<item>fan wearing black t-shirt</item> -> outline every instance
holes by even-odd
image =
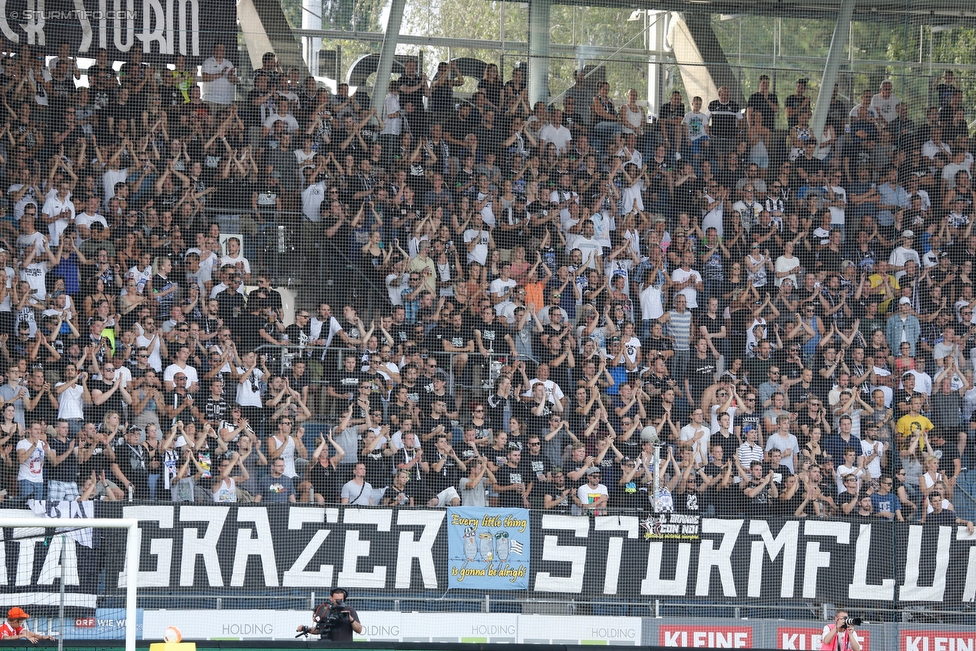
[[[506,465],[499,467],[495,473],[496,481],[496,490],[499,494],[499,506],[510,508],[530,508],[529,496],[534,486],[532,478],[524,476],[524,468],[521,464],[521,444],[512,441],[509,445]]]
[[[731,99],[731,92],[728,87],[723,86],[718,89],[718,98],[709,103],[708,112],[711,117],[709,132],[710,138],[726,151],[734,145],[735,139],[740,127],[742,116],[740,106]]]
[[[624,457],[620,460],[621,468],[621,477],[610,487],[611,493],[611,503],[617,508],[625,510],[631,513],[635,513],[650,509],[647,486],[650,475],[646,473],[650,470],[638,461],[629,457]]]
[[[542,451],[542,443],[540,435],[536,434],[529,434],[526,444],[527,450],[524,450],[522,456],[522,463],[526,471],[526,476],[533,477],[535,482],[551,483],[553,480],[553,466],[549,459]]]
[[[468,354],[475,352],[475,345],[473,332],[464,326],[462,314],[458,312],[453,314],[451,325],[444,332],[441,342],[445,353],[454,353],[452,361],[455,378],[461,378],[461,384],[470,384],[470,372],[468,364]]]
[[[684,382],[686,394],[697,405],[704,391],[716,382],[717,360],[709,353],[708,340],[703,337],[696,342],[696,354],[689,359],[684,375]]]
[[[328,388],[327,392],[329,396],[338,400],[351,401],[355,399],[358,394],[357,389],[364,379],[362,372],[357,367],[357,361],[355,355],[348,355],[343,358],[343,367],[337,374]]]
[[[554,468],[552,475],[553,481],[544,492],[543,501],[543,508],[549,511],[570,515],[572,511],[572,494],[575,492],[573,488],[565,484],[565,475],[561,468]]]
[[[707,488],[693,470],[679,485],[673,496],[674,508],[676,513],[687,515],[705,515],[705,500],[703,495]]]
[[[474,331],[476,347],[479,353],[487,360],[490,358],[491,354],[502,351],[503,346],[502,342],[506,333],[506,328],[496,319],[494,309],[487,307],[482,310],[481,319],[476,323]]]
[[[782,451],[774,448],[768,451],[769,462],[763,471],[773,473],[773,482],[777,488],[778,495],[772,506],[772,510],[775,515],[791,516],[800,503],[792,504],[791,500],[796,496],[796,490],[790,490],[794,484],[788,480],[795,475],[789,468],[781,463],[782,457]]]
[[[319,439],[319,445],[312,455],[311,461],[304,472],[303,480],[298,487],[298,491],[301,496],[300,501],[305,502],[313,502],[321,504],[335,504],[339,502],[339,493],[346,478],[340,474],[340,463],[344,455],[344,450],[334,441],[331,431],[327,439],[320,434]],[[330,457],[329,452],[329,445],[335,446],[336,454]],[[348,424],[349,411],[346,413],[347,419],[344,424]],[[344,429],[343,423],[340,423],[340,428]]]
[[[430,405],[429,412],[421,414],[417,429],[420,433],[421,443],[424,453],[432,458],[436,458],[436,441],[441,434],[451,435],[452,427],[447,410],[445,398],[435,398]]]
[[[311,339],[310,326],[310,313],[304,310],[299,310],[295,317],[295,323],[286,327],[284,333],[290,346],[300,347],[302,349],[308,346]],[[303,351],[305,356],[311,356],[311,350],[309,349]]]
[[[438,434],[436,438],[436,451],[430,466],[430,472],[428,476],[428,481],[431,493],[435,496],[449,488],[457,488],[462,475],[467,473],[467,467],[457,455],[450,443],[448,434]]]
[[[777,487],[773,480],[773,475],[772,471],[764,473],[763,464],[758,461],[753,461],[748,472],[744,474],[743,481],[740,485],[742,491],[746,514],[754,518],[765,518],[772,515],[772,505],[778,497]]]
[[[699,491],[703,493],[709,514],[721,517],[731,517],[736,513],[737,491],[730,487],[734,460],[732,456],[725,457],[723,444],[712,441],[711,447],[711,461],[696,472],[700,483]]]

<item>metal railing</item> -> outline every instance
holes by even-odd
[[[356,279],[355,288],[368,289],[378,295],[386,295],[386,288],[378,285],[361,273],[361,261],[350,258],[353,241],[343,242],[331,241],[322,234],[322,239],[308,239],[313,234],[305,229],[311,224],[301,211],[274,211],[264,215],[264,221],[257,224],[258,230],[256,234],[246,234],[241,217],[253,215],[250,211],[246,213],[230,213],[213,204],[207,204],[202,213],[209,220],[218,224],[222,235],[234,235],[242,237],[245,254],[253,267],[258,267],[259,259],[264,263],[259,270],[267,273],[280,281],[283,273],[289,278],[291,274],[304,280],[306,276],[321,278],[322,269],[351,271]],[[189,225],[200,218],[201,212],[191,218]]]
[[[690,598],[657,598],[644,601],[627,600],[618,598],[595,599],[583,597],[557,598],[526,597],[521,593],[496,591],[460,596],[439,596],[379,593],[373,594],[367,590],[357,590],[357,609],[403,612],[464,612],[566,615],[606,615],[652,617],[687,617],[747,619],[782,619],[820,621],[829,620],[833,611],[833,604],[812,601],[802,604],[743,603],[739,601],[720,601]],[[138,595],[138,608],[175,610],[184,609],[241,610],[260,608],[310,610],[327,595],[313,591],[308,593],[236,595],[192,594],[179,595]],[[962,624],[974,617],[974,608],[948,609],[923,607],[878,605],[869,607],[870,620],[874,622],[915,622],[956,621]],[[123,601],[123,597],[105,596],[100,599],[100,608],[110,608]]]
[[[453,394],[455,388],[490,390],[498,376],[498,365],[507,363],[512,354],[489,351],[487,358],[478,352],[461,353],[457,352],[433,351],[421,349],[422,360],[448,358],[448,364],[437,368],[449,374],[448,391]],[[364,349],[332,346],[327,347],[294,345],[290,342],[282,345],[262,344],[254,350],[259,354],[270,354],[268,358],[277,360],[279,374],[289,369],[296,358],[302,358],[324,364],[334,361],[336,365],[330,372],[341,373],[344,358],[351,355],[360,360],[365,353]],[[479,369],[479,382],[464,384],[458,381],[453,371],[455,358],[459,355],[469,355],[468,364],[472,370]],[[310,379],[310,383],[323,388],[330,383],[329,369],[323,367],[321,378],[314,380]],[[418,385],[428,377],[421,374],[418,379]],[[326,356],[322,359],[326,351],[335,353]]]

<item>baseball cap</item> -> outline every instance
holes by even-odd
[[[910,305],[911,303],[911,299],[907,297],[903,297],[899,299],[899,305],[903,304],[907,304]]]
[[[905,238],[914,238],[914,232],[911,230],[906,230],[902,232],[902,237]]]
[[[601,472],[600,468],[596,467],[591,467],[586,470],[586,474],[587,476],[597,474],[601,474]]]
[[[14,607],[9,610],[7,617],[9,619],[26,619],[30,617],[22,608],[18,607]]]

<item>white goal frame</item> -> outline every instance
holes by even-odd
[[[84,528],[107,529],[128,529],[125,561],[126,575],[126,600],[125,651],[136,651],[137,615],[137,584],[141,538],[138,520],[130,518],[59,518],[18,517],[0,519],[0,528],[43,528],[47,529],[62,528],[80,529]]]

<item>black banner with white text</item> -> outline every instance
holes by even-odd
[[[963,528],[899,524],[877,521],[700,519],[698,540],[648,538],[640,519],[631,516],[579,517],[532,512],[528,596],[580,595],[590,599],[690,599],[782,604],[829,601],[865,607],[882,602],[956,605],[976,598],[976,539]],[[324,590],[338,584],[361,595],[402,592],[442,595],[450,586],[445,510],[294,506],[136,505],[97,502],[94,517],[130,517],[141,521],[140,595],[179,595],[181,591],[229,596]],[[62,552],[42,537],[16,539],[15,530],[3,529],[3,573],[0,587],[11,604],[15,593],[34,600],[38,593],[59,591],[60,566],[47,555]],[[104,567],[106,594],[120,595],[124,584],[124,532],[95,531],[97,557]],[[31,517],[31,511],[5,511],[1,514]]]
[[[16,50],[23,46],[30,46],[34,54],[54,54],[58,45],[69,44],[73,56],[94,58],[98,49],[107,49],[111,60],[128,60],[130,51],[137,48],[146,54],[146,60],[170,62],[175,55],[184,54],[193,65],[210,56],[215,43],[227,45],[227,57],[234,59],[236,51],[237,13],[235,0],[92,0],[0,0],[0,36],[6,47]]]

